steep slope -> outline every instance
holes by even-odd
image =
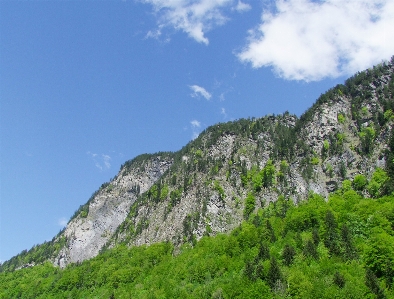
[[[327,197],[328,193],[336,190],[344,179],[353,179],[358,173],[370,178],[377,167],[385,168],[386,150],[393,122],[394,58],[389,63],[385,63],[360,73],[322,95],[313,106],[299,118],[287,112],[281,115],[239,120],[215,125],[208,128],[197,138],[175,153],[161,153],[153,155],[143,155],[125,163],[116,177],[97,191],[87,203],[79,209],[62,232],[51,241],[24,252],[1,265],[1,270],[12,270],[26,264],[31,265],[48,260],[61,267],[96,256],[100,251],[120,243],[131,245],[149,244],[161,241],[170,241],[177,246],[185,242],[193,243],[202,236],[231,231],[255,210],[279,198],[290,200],[296,203],[306,198],[311,191]],[[365,188],[359,191],[372,196],[378,195],[380,190],[371,191]]]
[[[160,241],[167,240],[177,244],[187,241],[193,242],[204,235],[230,231],[251,213],[249,205],[256,209],[283,196],[297,202],[306,198],[311,191],[327,197],[329,192],[336,190],[344,179],[353,179],[358,173],[370,178],[377,167],[385,168],[385,152],[392,124],[393,90],[393,62],[363,72],[347,80],[346,85],[339,85],[320,97],[314,106],[299,119],[287,113],[281,115],[219,124],[209,128],[196,139],[176,154],[172,167],[149,191],[141,196],[132,206],[129,214],[108,245],[112,246],[117,243],[125,243],[129,245],[149,244]]]
[[[54,260],[54,264],[63,267],[71,262],[79,262],[97,255],[100,250],[127,216],[130,207],[135,201],[140,193],[146,192],[168,169],[172,163],[171,154],[160,154],[162,155],[144,156],[140,157],[134,160],[124,166],[116,177],[108,184],[101,188],[88,204],[87,212],[83,207],[80,213],[73,219],[68,224],[63,234],[67,241],[66,245],[59,253]]]

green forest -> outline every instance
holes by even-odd
[[[394,196],[385,196],[377,198],[365,198],[360,187],[363,183],[361,178],[345,181],[342,188],[331,194],[328,200],[312,192],[307,200],[295,205],[292,200],[282,196],[262,209],[249,214],[248,206],[253,205],[253,193],[245,199],[245,221],[229,234],[208,235],[193,244],[187,242],[178,249],[168,242],[154,244],[149,246],[129,247],[122,245],[106,250],[98,256],[78,264],[70,264],[64,270],[53,266],[49,262],[30,268],[0,273],[0,298],[394,298],[393,284],[394,268]]]
[[[123,164],[118,176],[103,185],[75,213],[70,220],[89,218],[89,204],[98,196],[119,196],[118,180],[132,172],[142,176],[154,161],[171,161],[171,166],[144,193],[136,180],[122,192],[133,200],[128,214],[96,257],[77,263],[70,263],[63,269],[51,263],[69,243],[63,229],[50,241],[24,251],[0,265],[0,298],[272,298],[394,298],[394,79],[392,75],[394,56],[389,64],[384,63],[354,76],[319,97],[316,103],[299,118],[288,113],[219,124],[209,127],[179,151],[141,155]],[[197,207],[187,210],[178,223],[182,232],[175,236],[176,241],[137,246],[133,242],[151,225],[151,231],[164,226],[168,215],[177,212],[184,200]],[[334,122],[339,124],[320,140],[321,151],[314,151],[306,127],[317,126],[312,120],[323,109],[348,100],[350,109],[337,112]],[[220,205],[234,208],[231,212],[237,222],[225,233],[213,226],[212,217],[226,222],[225,214],[206,212],[209,198],[216,198]],[[313,192],[298,195],[296,188],[295,174],[299,174],[298,182],[315,182],[319,180],[332,185],[328,199]],[[227,156],[220,150],[218,155],[211,153],[212,148],[225,149],[226,144],[219,146],[223,136],[232,136],[234,141]],[[194,229],[202,223],[201,235],[197,236]],[[149,221],[161,220],[160,225],[153,226]],[[164,214],[154,214],[161,207]],[[267,158],[262,166],[263,157]]]

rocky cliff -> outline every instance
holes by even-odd
[[[14,268],[23,264],[24,260],[39,262],[46,258],[61,267],[96,256],[102,250],[123,242],[129,246],[147,244],[167,240],[177,245],[187,242],[193,243],[202,236],[231,231],[254,210],[278,199],[298,202],[305,199],[311,191],[326,196],[341,186],[343,180],[352,180],[357,174],[363,174],[369,180],[377,167],[384,168],[386,163],[386,151],[392,130],[394,110],[394,58],[391,61],[357,74],[346,81],[344,85],[339,85],[326,92],[300,118],[287,112],[281,115],[271,115],[260,118],[244,119],[215,125],[208,128],[178,152],[143,155],[125,163],[116,177],[110,182],[103,185],[69,222],[65,230],[46,245],[46,255],[38,255],[41,259],[33,258],[41,247],[36,247],[13,259]],[[373,196],[372,192],[365,189],[364,194]],[[2,266],[10,268],[10,261]]]
[[[60,237],[65,237],[67,241],[66,245],[63,247],[53,261],[55,265],[63,267],[70,263],[79,262],[97,255],[101,249],[106,243],[126,217],[131,206],[140,194],[145,192],[168,170],[172,163],[171,155],[165,154],[157,155],[148,155],[140,157],[130,162],[122,168],[118,175],[108,184],[104,184],[94,195],[87,205],[87,207],[82,209],[68,224],[64,232]]]

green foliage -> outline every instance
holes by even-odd
[[[382,277],[387,276],[388,273],[393,273],[394,269],[394,236],[391,235],[384,231],[377,229],[374,234],[370,239],[365,250],[365,262],[368,268],[374,272],[377,277]]]
[[[352,185],[354,189],[354,190],[361,191],[362,191],[367,184],[368,183],[366,177],[363,175],[359,174],[354,177]]]
[[[305,245],[303,250],[303,254],[307,257],[310,257],[317,260],[319,257],[317,250],[317,248],[313,240],[307,240],[306,244]]]
[[[261,172],[256,172],[252,177],[253,189],[257,192],[259,192],[261,189],[263,185],[263,177]]]
[[[324,139],[323,144],[321,151],[321,155],[323,160],[325,160],[327,157],[329,153],[330,145],[329,141]]]
[[[311,162],[312,165],[318,165],[320,162],[319,158],[317,157],[312,157]]]
[[[391,233],[394,222],[394,197],[385,197],[377,199],[365,199],[352,190],[341,190],[329,197],[329,202],[313,193],[308,200],[296,206],[289,204],[284,214],[283,207],[287,201],[281,196],[279,205],[272,204],[251,217],[228,235],[219,234],[214,237],[204,237],[197,242],[193,232],[200,222],[199,213],[188,214],[184,221],[184,230],[194,247],[183,245],[174,256],[172,243],[162,243],[131,248],[121,245],[108,250],[96,257],[78,264],[72,264],[64,269],[55,268],[48,263],[12,272],[4,268],[0,276],[0,298],[111,298],[147,298],[150,293],[152,297],[173,298],[349,298],[390,298],[394,296],[392,287],[394,238]],[[329,255],[331,246],[327,239],[338,247],[337,253]],[[356,256],[362,256],[359,261]]]
[[[369,289],[375,294],[377,299],[382,299],[386,298],[384,292],[380,286],[379,282],[377,278],[373,272],[369,269],[367,269],[366,273],[365,282]]]
[[[245,219],[248,219],[253,211],[254,211],[256,204],[256,200],[252,193],[249,193],[246,198],[245,200],[244,215]]]
[[[384,112],[384,117],[385,121],[389,121],[393,119],[394,115],[392,109],[389,109]]]
[[[225,196],[225,193],[223,188],[217,180],[215,180],[214,183],[214,189],[218,192],[220,200],[224,200]]]
[[[162,200],[162,201],[166,199],[167,198],[169,193],[169,189],[168,185],[164,185],[161,190],[160,196],[160,200]]]
[[[340,124],[344,124],[345,120],[346,119],[344,114],[343,113],[339,113],[337,116],[338,121]]]
[[[292,264],[296,255],[296,251],[294,247],[290,245],[286,244],[283,251],[283,261],[284,265],[289,266]]]
[[[391,194],[394,190],[394,130],[391,130],[390,137],[388,144],[389,147],[386,153],[386,167],[385,169],[389,178],[387,180],[383,187],[382,193],[385,194]]]
[[[368,185],[367,188],[370,195],[375,198],[379,196],[383,193],[383,189],[382,191],[384,185],[388,180],[389,179],[388,175],[384,170],[380,168],[376,168]]]
[[[176,205],[180,202],[182,194],[182,189],[180,188],[181,189],[172,190],[170,193],[170,200],[171,206],[175,206]]]
[[[262,175],[263,185],[265,187],[269,187],[275,184],[275,174],[276,170],[272,160],[268,160],[265,166],[262,171]]]
[[[343,288],[345,285],[345,277],[337,271],[336,271],[334,275],[333,281],[335,285],[336,285],[340,288]]]
[[[344,179],[345,177],[346,179],[347,172],[347,168],[344,162],[342,160],[339,165],[339,173],[340,177]]]
[[[342,254],[345,259],[346,260],[350,260],[355,259],[358,257],[356,247],[355,247],[352,234],[347,224],[343,224],[341,229],[342,249]]]
[[[372,126],[367,126],[369,127],[363,127],[360,133],[359,134],[361,145],[361,152],[367,155],[371,154],[371,153],[373,149],[373,143],[376,135],[376,131],[375,130]]]
[[[339,254],[339,250],[340,252],[338,241],[339,241],[338,230],[337,232],[338,228],[337,222],[333,213],[329,210],[327,210],[325,220],[325,233],[324,242],[325,246],[329,249],[330,254],[334,255]]]
[[[283,279],[283,276],[281,270],[275,257],[273,255],[270,260],[269,271],[268,269],[267,277],[267,281],[272,290],[273,289],[274,289],[278,283],[279,281],[280,283]]]
[[[343,192],[346,192],[352,190],[352,182],[349,180],[344,180],[342,183],[342,188]]]
[[[106,189],[106,192],[110,192],[114,189],[114,185],[110,184],[109,184]]]

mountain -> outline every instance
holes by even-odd
[[[123,164],[117,176],[94,193],[87,203],[79,208],[63,230],[49,242],[37,246],[14,257],[0,266],[0,271],[10,271],[39,264],[49,260],[52,264],[63,268],[72,263],[78,263],[96,256],[100,253],[119,244],[133,246],[168,241],[175,245],[175,251],[186,243],[195,244],[203,236],[231,232],[260,208],[277,201],[289,200],[297,204],[308,198],[312,193],[328,198],[329,194],[349,183],[364,196],[375,197],[393,191],[391,179],[384,183],[378,178],[383,168],[391,178],[394,172],[389,143],[392,133],[394,102],[394,57],[389,61],[359,73],[321,95],[314,105],[299,118],[287,112],[281,114],[217,124],[208,128],[176,153],[165,152],[141,155]]]

